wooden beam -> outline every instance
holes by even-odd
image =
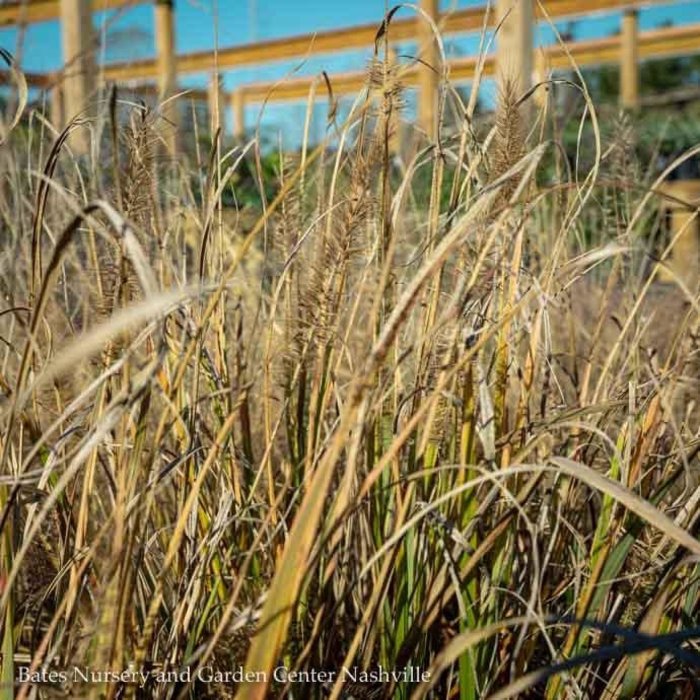
[[[60,0],[24,0],[17,2],[11,2],[0,4],[0,26],[4,26],[28,23],[35,23],[54,20],[60,17]],[[143,4],[151,0],[92,0],[92,11],[110,10],[132,5]]]
[[[174,31],[173,0],[156,0],[154,4],[154,17],[156,52],[157,57],[159,98],[161,101],[166,100],[176,92],[177,81],[175,59],[175,40]],[[171,155],[175,155],[177,148],[177,132],[179,124],[177,105],[173,100],[165,105],[162,111],[163,119],[163,127],[162,131],[167,149]]]
[[[579,0],[548,0],[546,4],[547,15],[553,19],[584,14],[618,11],[631,7],[644,7],[669,1],[667,0],[587,0],[583,3]],[[59,0],[19,0],[0,4],[0,26],[4,26],[22,23],[34,23],[54,20],[60,16]],[[318,53],[336,50],[325,45],[328,35],[344,34],[336,39],[344,48],[355,48],[371,45],[377,30],[377,24],[369,24],[351,28],[317,34]],[[458,31],[464,32],[480,30],[483,22],[484,7],[480,6],[456,11],[445,17],[443,30],[447,33]],[[399,19],[391,23],[392,41],[415,39],[415,22],[411,19]],[[92,0],[93,11],[108,10],[150,2],[153,0]],[[302,48],[296,47],[296,52],[287,54],[287,58],[302,55],[309,44],[308,39],[314,35],[304,35],[305,42]],[[343,44],[342,37],[355,43],[351,45]],[[365,31],[364,41],[360,41],[359,32]],[[493,26],[493,18],[489,18],[489,26]],[[265,42],[269,47],[275,42]],[[284,44],[284,40],[278,40],[278,44]],[[538,16],[543,16],[542,12],[538,10]],[[293,41],[302,37],[291,37]]]
[[[68,121],[81,114],[87,108],[94,84],[95,72],[92,53],[94,49],[91,8],[89,0],[60,0],[62,52],[64,69],[63,74],[63,101],[64,119]],[[87,150],[87,138],[83,129],[78,129],[71,144],[78,150]]]
[[[260,103],[268,99],[275,101],[286,101],[306,99],[314,82],[321,88],[316,91],[316,96],[322,98],[327,94],[323,81],[317,76],[288,79],[282,82],[254,83],[245,85],[240,88],[247,103]],[[330,75],[330,80],[334,95],[354,94],[360,91],[367,85],[367,74],[363,72]]]
[[[676,105],[682,105],[697,101],[700,101],[700,86],[692,86],[677,88],[660,94],[646,95],[640,98],[640,105],[643,107],[654,107]]]
[[[700,25],[690,25],[685,27],[673,27],[639,34],[639,60],[700,53]],[[247,103],[258,103],[268,99],[275,101],[285,101],[305,99],[308,95],[311,84],[319,80],[318,76],[291,79],[281,82],[252,83],[241,87]],[[616,63],[620,61],[621,37],[606,38],[576,42],[567,46],[569,52],[578,66],[583,67]],[[335,95],[358,93],[366,86],[366,72],[330,75],[330,80]],[[466,82],[473,79],[479,62],[475,56],[453,60],[449,65],[449,79],[455,82]],[[561,46],[553,45],[541,49],[544,61],[550,70],[564,70],[572,68],[569,57]],[[496,55],[487,55],[484,60],[483,73],[485,77],[493,77],[496,72]],[[417,71],[415,66],[404,69],[401,79],[408,86],[415,86],[417,82]],[[323,98],[324,91],[319,89],[318,95]]]
[[[55,80],[54,76],[50,74],[45,74],[29,73],[23,72],[24,77],[29,87],[42,88],[46,88],[51,86]],[[9,71],[5,70],[0,70],[0,85],[5,85],[12,84],[13,80]]]
[[[137,84],[125,84],[120,86],[121,91],[128,93],[130,92],[141,97],[155,100],[159,99],[160,91],[157,85],[149,83],[139,83]],[[180,90],[183,95],[182,99],[189,100],[193,100],[196,102],[207,102],[209,98],[209,90],[200,88],[191,88],[184,90]]]
[[[638,39],[639,61],[689,55],[700,54],[700,25],[695,24],[682,27],[666,28],[640,33]],[[586,67],[619,63],[621,52],[621,37],[614,36],[605,38],[575,42],[567,45],[568,52],[579,67]],[[565,50],[559,44],[543,47],[544,57],[550,70],[565,70],[571,68],[571,61]],[[473,57],[459,59],[450,65],[450,79],[454,81],[467,81],[473,78],[477,60]],[[484,74],[489,77],[495,74],[495,56],[486,56]]]
[[[640,33],[638,39],[639,60],[666,58],[700,53],[700,24],[666,28]],[[582,66],[588,66],[619,63],[621,54],[621,37],[608,37],[603,39],[576,42],[569,47],[576,61]],[[556,69],[567,68],[570,64],[564,50],[557,46],[548,50],[552,67]]]
[[[0,5],[0,26],[47,21],[55,19],[59,16],[59,4],[54,0],[35,0],[34,2],[27,0],[24,2],[15,2]]]
[[[498,79],[501,84],[511,82],[518,97],[528,91],[532,84],[533,58],[533,34],[534,16],[532,0],[497,0],[496,6],[499,28],[496,37],[497,53]]]
[[[378,25],[373,23],[349,28],[299,35],[273,40],[219,49],[216,64],[221,71],[248,65],[257,65],[283,60],[372,47],[377,34]],[[665,0],[650,0],[633,2],[621,0],[548,0],[546,4],[547,18],[558,19],[596,12],[607,12],[618,11],[627,7],[659,4]],[[441,16],[438,24],[444,34],[479,32],[484,24],[486,5],[460,10]],[[105,67],[104,72],[107,80],[157,79],[157,68],[155,60],[145,59],[127,63],[113,64]],[[209,73],[215,68],[214,51],[206,51],[181,55],[177,59],[177,71],[179,75],[195,73]],[[389,27],[389,42],[417,40],[418,24],[413,16],[402,20],[400,16],[394,18]],[[486,18],[486,25],[492,28],[495,24],[495,15],[492,11]],[[544,18],[538,5],[537,18]]]
[[[418,124],[431,142],[437,138],[438,92],[440,75],[442,67],[440,63],[440,55],[436,44],[434,32],[427,18],[437,23],[439,18],[438,0],[421,0],[420,7],[426,16],[421,15],[417,16],[419,44],[418,56],[421,62],[418,68]]]
[[[636,10],[626,10],[622,17],[621,40],[620,85],[620,96],[621,106],[626,109],[637,109],[639,105],[639,60],[638,37],[638,19]]]

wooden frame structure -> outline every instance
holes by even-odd
[[[175,57],[177,74],[210,73],[216,66],[220,71],[296,58],[316,56],[330,53],[371,47],[376,39],[378,27],[376,23],[315,33],[309,33],[230,47],[219,48],[215,57],[212,51],[193,52]],[[615,0],[588,0],[584,3],[572,0],[546,0],[547,17],[538,10],[533,11],[536,21],[549,19],[554,20],[586,14],[612,12],[647,5],[658,4],[664,0],[631,1]],[[445,16],[436,16],[436,23],[443,34],[478,32],[485,27],[493,29],[497,23],[496,14],[483,6],[453,11]],[[122,81],[156,79],[158,75],[158,66],[154,59],[144,59],[105,67],[105,76],[107,80]],[[394,17],[390,26],[390,37],[392,42],[418,40],[421,32],[425,31],[425,23],[417,21],[415,17],[406,18]],[[429,0],[420,0],[427,12],[432,15]],[[505,4],[526,2],[529,0],[505,0]]]
[[[531,0],[497,0],[495,9],[491,11],[485,6],[462,9],[443,16],[438,15],[437,0],[419,0],[422,11],[436,23],[442,33],[469,32],[500,25],[496,54],[485,58],[485,75],[515,71],[519,89],[524,90],[531,85],[533,69],[532,27],[535,20],[553,20],[585,14],[623,11],[621,36],[574,43],[569,48],[574,59],[580,66],[617,62],[621,65],[621,103],[631,109],[638,105],[638,64],[640,59],[700,52],[700,34],[695,27],[670,28],[639,34],[635,8],[664,1],[594,0],[547,0],[544,11]],[[157,81],[160,99],[166,98],[175,92],[178,75],[226,70],[231,68],[371,46],[376,41],[377,25],[371,24],[219,49],[215,54],[209,51],[175,55],[173,0],[18,0],[0,6],[0,23],[43,21],[60,17],[61,9],[72,4],[82,7],[82,17],[92,8],[106,9],[153,2],[156,45],[156,58],[103,66],[99,73],[105,80],[114,82]],[[390,41],[418,41],[421,61],[405,71],[404,82],[419,89],[419,124],[430,138],[435,134],[437,91],[442,66],[437,65],[439,56],[429,23],[421,16],[393,18],[390,27]],[[234,132],[244,133],[245,105],[267,99],[281,100],[304,99],[315,78],[296,78],[273,87],[270,83],[257,83],[240,86],[233,95],[219,97],[217,105],[231,104],[234,114]],[[538,70],[567,68],[571,61],[558,45],[538,50]],[[474,76],[477,60],[472,57],[453,61],[446,68],[452,81],[468,80]],[[364,73],[331,76],[334,92],[339,94],[357,91],[364,83]],[[67,89],[63,102],[67,114],[80,111]],[[32,76],[34,84],[56,82],[61,79]],[[73,47],[64,47],[64,58],[81,54]],[[84,22],[82,36],[88,36],[90,29]],[[166,116],[176,122],[175,109]]]
[[[443,73],[455,82],[473,79],[480,63],[476,57],[457,59],[442,67],[433,28],[435,24],[442,34],[475,32],[485,28],[498,28],[495,53],[482,58],[481,67],[485,76],[499,75],[513,79],[520,95],[531,87],[534,67],[539,82],[545,79],[548,71],[569,68],[573,60],[579,67],[617,62],[620,66],[620,103],[625,109],[639,108],[639,61],[645,59],[700,53],[700,29],[696,26],[674,27],[639,34],[637,8],[665,1],[589,0],[546,0],[545,10],[533,0],[496,0],[494,11],[488,6],[467,8],[440,17],[438,0],[419,0],[420,14],[407,18],[393,18],[389,30],[389,41],[416,41],[420,60],[402,69],[403,84],[418,88],[418,123],[430,140],[436,137],[439,82]],[[165,140],[171,153],[176,151],[177,111],[166,100],[177,91],[177,75],[191,73],[208,73],[212,75],[208,90],[189,91],[192,98],[208,100],[213,127],[224,126],[220,114],[228,101],[233,115],[233,133],[238,140],[245,136],[245,105],[268,100],[299,100],[316,94],[317,77],[301,77],[277,83],[244,84],[227,96],[220,89],[220,72],[231,68],[373,46],[377,39],[377,26],[373,24],[220,49],[215,54],[210,51],[175,55],[174,0],[18,0],[0,5],[0,25],[61,19],[64,67],[58,76],[26,75],[30,85],[52,90],[50,102],[54,120],[58,123],[85,110],[98,73],[93,66],[92,12],[153,2],[156,51],[156,58],[102,67],[98,74],[109,82],[152,81],[140,88],[154,93],[168,105],[163,111],[170,128]],[[533,29],[535,21],[622,10],[621,35],[569,44],[566,51],[558,44],[533,50]],[[686,277],[686,259],[699,254],[698,222],[686,206],[671,207],[672,230],[678,234],[680,255],[675,249],[667,271],[671,276]],[[334,95],[360,92],[367,82],[364,72],[331,76]],[[669,191],[695,203],[700,195],[699,181],[669,184]],[[75,148],[86,148],[85,136],[75,133],[82,143],[74,143]]]

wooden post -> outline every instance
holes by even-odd
[[[210,131],[212,139],[217,128],[221,126],[221,136],[223,137],[225,129],[221,117],[221,86],[220,77],[217,73],[213,73],[210,79],[208,89],[208,104],[210,123]]]
[[[62,130],[64,123],[63,92],[60,84],[59,84],[52,87],[49,93],[49,117],[52,124],[57,130]]]
[[[700,204],[700,180],[678,180],[665,183],[662,188],[663,192],[674,198],[666,203],[670,216],[669,236],[671,241],[675,241],[665,265],[659,272],[659,281],[674,282],[680,278],[692,292],[700,279],[700,224],[695,210]]]
[[[176,68],[173,5],[173,0],[155,0],[154,9],[154,17],[159,95],[159,100],[163,101],[172,96],[176,91]],[[177,131],[179,123],[177,110],[177,106],[174,102],[170,102],[161,110],[164,121],[163,134],[169,153],[175,154],[177,147]]]
[[[230,96],[232,116],[232,120],[233,134],[235,141],[239,142],[245,140],[245,97],[243,88],[239,87],[232,91]]]
[[[638,19],[636,10],[627,10],[623,14],[622,20],[621,43],[620,92],[621,106],[626,109],[637,109],[639,105],[639,61],[638,38]]]
[[[90,0],[60,0],[60,11],[62,46],[64,69],[63,91],[64,105],[64,116],[67,122],[85,111],[95,83],[95,75],[93,55],[94,51],[91,6]],[[72,147],[80,151],[86,151],[89,143],[85,130],[79,128],[71,140]]]
[[[419,55],[424,65],[419,65],[418,94],[418,124],[425,132],[430,140],[435,140],[437,136],[438,96],[439,77],[441,69],[439,52],[437,47],[432,29],[423,17],[419,17],[418,22]],[[439,14],[438,0],[420,0],[420,8],[437,23]]]
[[[540,48],[535,53],[535,57],[534,61],[535,65],[535,79],[536,83],[541,83],[546,82],[549,78],[550,68],[547,54]],[[541,85],[537,90],[534,96],[538,107],[545,107],[548,102],[550,85]]]
[[[499,27],[496,38],[497,46],[497,71],[501,84],[505,80],[513,81],[518,97],[522,96],[532,85],[533,59],[533,7],[532,0],[497,0],[496,8]]]

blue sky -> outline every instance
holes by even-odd
[[[380,21],[386,8],[386,0],[176,0],[176,40],[178,53],[210,49],[217,43],[221,47],[253,41]],[[152,5],[146,4],[126,9],[115,18],[114,12],[95,15],[95,25],[102,25],[105,19],[110,20],[106,53],[108,61],[153,56]],[[59,68],[61,61],[59,27],[57,21],[30,25],[22,38],[20,55],[22,67],[27,71],[44,72]],[[700,22],[700,1],[679,0],[645,8],[640,11],[640,26],[643,32],[669,21],[677,25]],[[369,55],[367,51],[350,51],[311,58],[300,70],[298,74],[316,74],[323,68],[330,73],[363,69]],[[298,61],[284,61],[230,71],[223,77],[226,89],[254,81],[278,79],[298,67]],[[614,33],[620,25],[620,13],[577,17],[575,28],[576,39],[603,37]],[[269,109],[266,119],[271,124],[297,124],[304,105],[285,105]],[[449,54],[464,55],[474,52],[478,44],[478,36],[452,36],[447,43]],[[18,51],[18,34],[14,28],[0,30],[0,45],[14,54]],[[442,0],[441,10],[481,5],[483,0]],[[183,86],[204,86],[207,75],[193,75],[182,79]],[[554,41],[551,28],[541,26],[538,30],[538,43],[546,44]],[[256,108],[250,108],[245,115],[249,121],[256,118]],[[398,47],[400,51],[411,53],[411,44]],[[564,20],[558,27],[563,30],[568,23]]]

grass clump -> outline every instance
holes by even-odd
[[[258,139],[227,151],[220,141],[196,166],[160,156],[158,114],[114,99],[94,123],[92,156],[76,156],[35,112],[1,146],[2,245],[1,473],[3,672],[5,697],[240,697],[504,698],[509,697],[689,698],[698,693],[698,539],[698,290],[662,288],[654,280],[664,259],[651,260],[646,231],[654,209],[653,182],[627,181],[627,128],[603,135],[584,87],[580,138],[593,144],[585,172],[559,148],[555,116],[504,87],[494,122],[474,131],[469,107],[445,84],[443,108],[459,128],[442,131],[437,145],[420,139],[396,161],[391,146],[401,105],[400,69],[382,70],[379,60],[344,124],[330,111],[328,141],[279,158],[275,184],[263,176]],[[76,667],[118,672],[132,667],[148,674],[145,683],[17,682],[20,667],[35,672]],[[254,220],[235,209],[238,169],[257,173],[260,216]],[[199,669],[227,672],[240,667],[267,675],[249,683],[201,680]],[[379,669],[419,668],[427,677],[367,675]],[[271,673],[281,665],[308,681],[295,684]],[[308,680],[321,669],[338,673],[330,682]],[[429,181],[429,197],[413,187]]]

